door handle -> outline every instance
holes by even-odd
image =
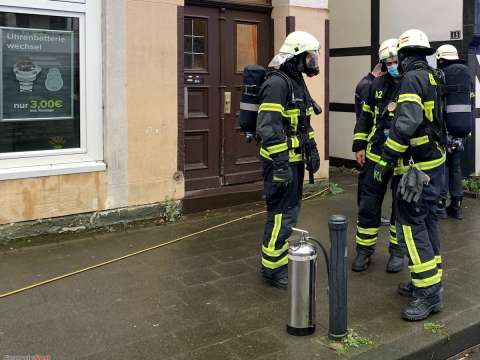
[[[231,112],[231,92],[224,92],[224,114],[230,114]]]

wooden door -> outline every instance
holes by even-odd
[[[239,127],[239,109],[241,90],[241,80],[243,69],[247,64],[260,64],[266,67],[271,57],[271,41],[270,16],[265,13],[259,13],[227,9],[221,16],[222,20],[221,42],[222,46],[221,79],[223,87],[223,97],[224,105],[222,121],[223,127],[223,160],[222,167],[223,183],[227,185],[257,181],[261,179],[261,170],[258,155],[258,146],[254,143],[246,143],[245,138]],[[225,101],[231,98],[229,110]]]
[[[184,127],[186,190],[194,190],[219,187],[222,183],[220,158],[221,150],[220,109],[220,73],[219,62],[220,58],[219,25],[218,9],[205,7],[191,6],[186,6],[184,21],[184,80],[185,102]]]

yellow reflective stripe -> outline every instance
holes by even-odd
[[[272,158],[271,158],[269,153],[262,147],[260,149],[260,156],[261,156],[269,160],[272,160]]]
[[[408,102],[412,102],[418,104],[423,110],[424,108],[422,101],[419,95],[412,93],[404,93],[406,94],[401,94],[399,97],[398,103]]]
[[[433,101],[426,101],[428,102],[424,102],[424,108],[425,116],[428,120],[432,122],[433,120],[433,110],[435,107],[435,102]]]
[[[300,109],[288,109],[290,110],[286,110],[285,113],[288,116],[300,115]]]
[[[470,98],[475,98],[475,96],[476,96],[474,92],[470,92]]]
[[[374,114],[370,106],[365,103],[363,103],[362,108],[363,111],[371,113],[373,116]]]
[[[392,139],[393,138],[388,137],[386,143],[385,141],[385,146],[399,153],[403,153],[408,149],[408,145],[403,145],[399,143]]]
[[[367,228],[357,227],[357,229],[358,233],[368,235],[377,235],[379,231],[379,228]]]
[[[281,111],[282,113],[284,110],[284,108],[282,104],[276,103],[267,103],[265,102],[260,105],[259,110],[260,112],[262,109],[263,108],[273,108]]]
[[[290,137],[291,143],[292,148],[296,148],[300,147],[300,141],[298,137],[294,135]]]
[[[394,225],[390,225],[389,229],[390,231],[391,232],[396,234],[396,226]]]
[[[438,264],[442,264],[442,257],[438,255],[439,256],[435,256],[435,262]]]
[[[420,256],[419,256],[415,243],[413,236],[411,227],[409,226],[404,225],[402,226],[405,239],[405,243],[406,243],[411,260],[414,265],[418,265],[421,264]]]
[[[428,287],[436,284],[440,282],[441,281],[442,273],[440,272],[436,272],[438,273],[433,276],[425,279],[418,279],[412,278],[412,284],[417,287]]]
[[[418,146],[426,144],[430,142],[428,135],[426,135],[424,136],[410,139],[410,142],[411,146]]]
[[[303,157],[302,154],[296,154],[294,150],[290,150],[289,153],[289,162],[298,162],[303,161]]]
[[[396,237],[392,236],[390,236],[390,243],[397,245],[398,245],[398,241]]]
[[[408,267],[410,271],[410,272],[419,273],[425,272],[437,268],[437,264],[434,258],[431,260],[417,265],[413,265]]]
[[[310,131],[308,134],[309,139],[311,139],[315,138],[315,131]]]
[[[280,213],[281,214],[276,214],[274,218],[274,228],[273,226],[271,237],[268,245],[268,249],[275,250],[275,244],[278,238],[279,233],[281,228],[282,216],[284,216]]]
[[[277,257],[281,255],[287,250],[289,245],[286,241],[284,245],[281,249],[275,250],[270,249],[264,246],[262,246],[262,252],[268,256],[275,257]]]
[[[270,261],[263,258],[262,259],[262,265],[267,268],[272,269],[276,269],[280,267],[288,264],[288,254],[286,254],[286,255],[279,260],[280,261],[274,262]]]
[[[284,143],[277,144],[275,145],[269,146],[265,149],[270,153],[268,154],[274,154],[282,152],[288,150],[288,146],[286,142]]]
[[[433,169],[445,163],[446,159],[446,155],[442,150],[442,157],[431,161],[422,162],[411,165],[423,171]],[[401,175],[405,174],[408,170],[410,166],[409,165],[407,166],[403,165],[396,168],[395,167],[394,174],[397,175]]]
[[[366,142],[368,135],[367,133],[355,133],[353,137],[353,140],[365,140]]]
[[[434,77],[432,73],[429,73],[429,78],[430,84],[434,86],[438,85],[437,82]]]
[[[314,111],[313,107],[309,107],[306,112],[306,115],[309,116],[313,114],[314,112]]]
[[[367,146],[366,156],[367,158],[368,159],[376,163],[380,162],[381,161],[381,157],[378,155],[374,154],[371,150],[372,145],[370,142]]]
[[[443,269],[438,269],[438,273],[440,277],[440,282],[441,280],[441,279],[443,276]]]
[[[376,244],[378,238],[377,237],[370,239],[363,239],[358,236],[356,236],[356,243],[360,245],[367,246],[372,246]]]

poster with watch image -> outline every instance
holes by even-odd
[[[0,84],[2,91],[0,98],[0,121],[23,121],[73,119],[74,73],[74,44],[72,31],[64,31],[20,28],[0,27]]]

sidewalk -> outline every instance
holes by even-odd
[[[296,338],[285,334],[287,292],[265,286],[258,275],[259,251],[263,228],[264,215],[259,215],[167,246],[11,296],[0,300],[0,356],[50,355],[52,359],[93,359],[240,360],[339,359],[338,355],[328,347],[328,301],[323,260],[319,258],[319,275],[316,334],[310,337]],[[349,327],[374,341],[374,345],[349,352],[346,356],[361,359],[444,359],[480,341],[480,202],[466,198],[465,221],[446,220],[440,225],[445,266],[445,311],[429,318],[427,322],[442,322],[450,338],[424,330],[423,323],[408,323],[400,319],[400,310],[408,301],[396,295],[396,284],[409,278],[407,272],[393,275],[385,272],[387,257],[387,227],[382,230],[383,235],[368,271],[360,274],[349,272]],[[0,294],[152,246],[264,209],[262,203],[237,208],[189,216],[179,223],[112,234],[91,235],[65,242],[18,249],[0,254]],[[356,178],[351,175],[338,175],[335,179],[346,190],[342,194],[306,201],[303,206],[299,227],[307,229],[324,243],[328,243],[327,217],[336,213],[346,214],[349,220],[349,261],[354,253],[354,226],[356,215]],[[386,203],[385,213],[390,212]]]

